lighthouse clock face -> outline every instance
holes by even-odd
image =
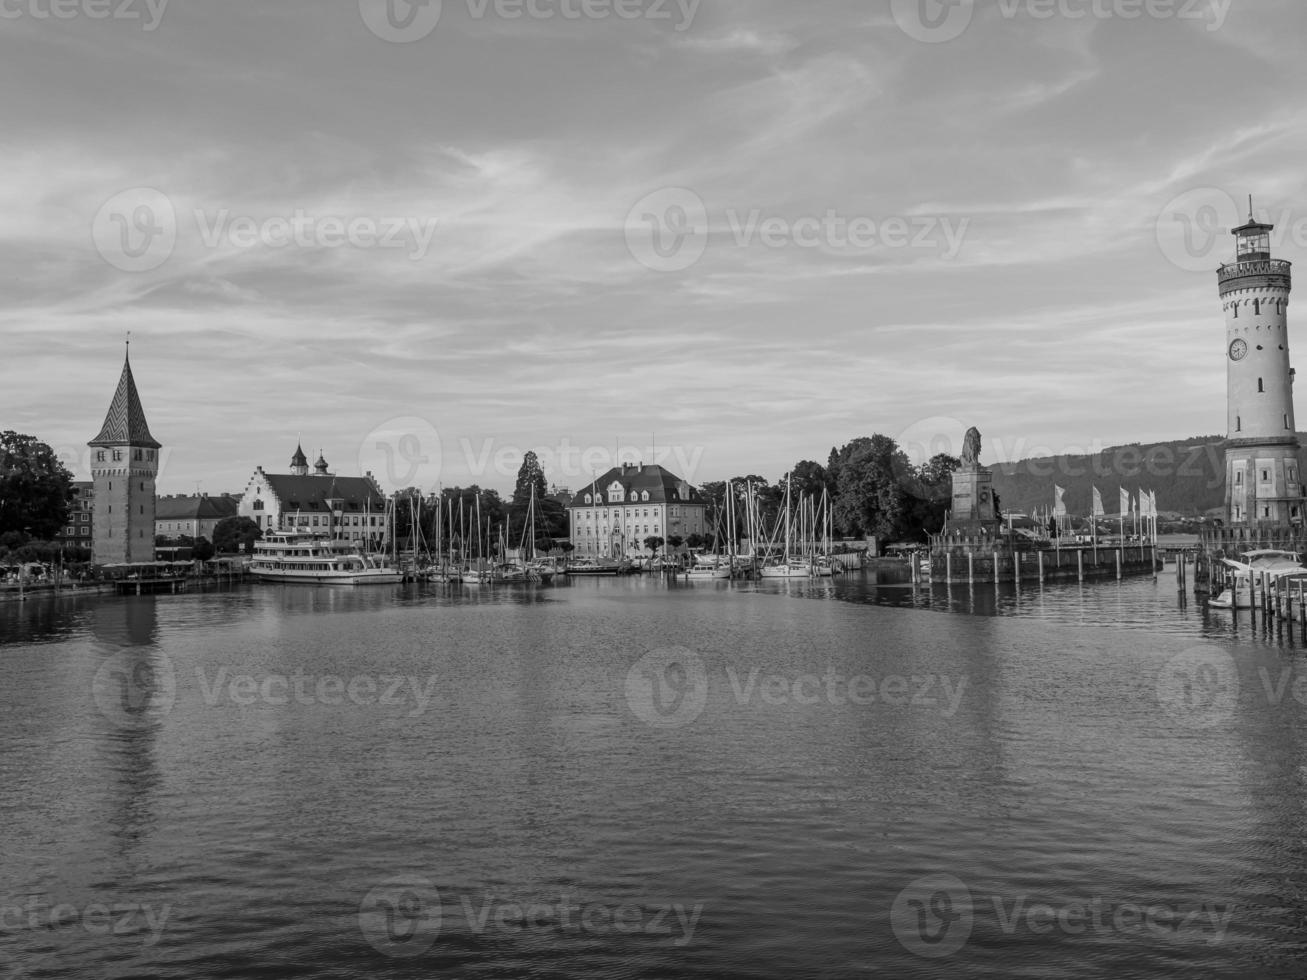
[[[1241,339],[1237,339],[1230,344],[1229,353],[1230,358],[1234,361],[1240,361],[1247,355],[1248,347],[1247,342]]]

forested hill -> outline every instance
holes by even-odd
[[[994,485],[1004,511],[1029,511],[1054,504],[1054,485],[1064,487],[1068,514],[1089,515],[1094,485],[1100,490],[1106,513],[1119,513],[1119,489],[1124,486],[1133,496],[1141,490],[1156,490],[1159,511],[1198,514],[1224,506],[1224,437],[1202,436],[1183,440],[1109,448],[1096,455],[1035,458],[992,466]],[[1307,445],[1307,435],[1298,434]]]

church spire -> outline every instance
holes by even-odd
[[[119,382],[100,433],[89,445],[95,447],[122,445],[156,449],[161,448],[161,444],[154,439],[149,430],[130,365],[128,339],[128,348]]]

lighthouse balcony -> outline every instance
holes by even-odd
[[[1222,294],[1239,289],[1259,288],[1268,287],[1288,290],[1292,287],[1291,276],[1292,263],[1286,260],[1274,259],[1258,259],[1225,264],[1219,269],[1218,276]]]

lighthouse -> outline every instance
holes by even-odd
[[[1228,438],[1225,451],[1226,475],[1225,515],[1229,525],[1265,525],[1285,527],[1301,525],[1304,502],[1300,475],[1299,450],[1292,395],[1295,370],[1291,369],[1287,325],[1287,310],[1291,288],[1291,262],[1271,258],[1270,234],[1274,226],[1256,221],[1250,211],[1248,223],[1231,230],[1236,240],[1236,258],[1219,269],[1218,282],[1226,323]]]

